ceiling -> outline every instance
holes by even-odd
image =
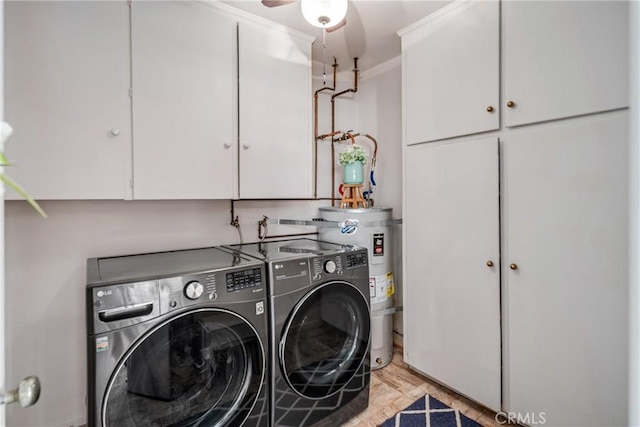
[[[310,35],[316,37],[313,47],[314,75],[322,75],[322,63],[331,64],[333,55],[337,58],[341,70],[350,72],[353,67],[353,58],[358,56],[358,67],[361,72],[392,59],[400,54],[400,40],[396,32],[452,2],[450,1],[422,0],[349,0],[349,8],[347,14],[347,25],[333,33],[326,33],[326,51],[323,56],[322,39],[322,29],[314,27],[305,21],[301,12],[299,2],[272,8],[264,7],[259,0],[222,0],[222,2],[250,13]],[[327,66],[327,74],[331,73],[331,68]]]

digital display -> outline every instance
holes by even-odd
[[[347,269],[350,269],[365,266],[367,265],[367,253],[365,252],[359,252],[361,253],[352,254],[348,254],[347,257]]]
[[[228,292],[232,292],[263,285],[261,284],[262,274],[260,268],[255,268],[249,269],[226,273],[226,287]]]

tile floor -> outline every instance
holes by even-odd
[[[446,404],[461,411],[465,415],[483,426],[489,427],[502,426],[495,421],[495,413],[489,409],[483,407],[432,381],[409,369],[402,359],[402,349],[394,346],[394,355],[391,363],[386,367],[372,372],[371,378],[370,401],[368,409],[360,414],[355,418],[346,423],[342,427],[375,427],[425,394],[429,394]]]

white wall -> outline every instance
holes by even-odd
[[[5,297],[5,280],[4,257],[0,255],[0,388],[6,389],[5,378],[5,321],[4,317]],[[4,2],[0,2],[0,121],[4,121],[4,42],[3,38],[4,32]],[[4,196],[4,185],[0,185],[0,224],[4,224],[4,206],[3,202]],[[0,427],[5,427],[5,405],[1,405],[0,410]],[[0,254],[4,254],[4,228],[0,232]],[[0,150],[4,152],[4,147],[0,146]],[[0,167],[0,172],[4,169]]]
[[[629,275],[630,279],[629,298],[630,303],[629,340],[630,345],[629,358],[630,363],[629,370],[629,425],[640,426],[640,261],[640,156],[640,15],[640,2],[632,1],[630,6],[630,41],[631,77],[630,92],[631,96],[630,163],[630,175],[629,179],[630,195],[629,201],[630,211],[630,249],[629,253],[630,265]]]
[[[7,426],[75,426],[86,422],[86,343],[85,312],[86,258],[93,257],[207,246],[239,242],[237,230],[230,226],[230,201],[66,201],[41,203],[50,217],[44,220],[23,201],[6,202],[6,285],[7,359],[7,382],[14,385],[27,375],[39,375],[43,388],[39,403],[29,408],[20,408],[16,405],[7,406]],[[245,241],[257,241],[257,222],[264,214],[272,218],[308,218],[315,215],[320,202],[236,202],[236,210],[242,226]],[[271,235],[314,230],[271,225],[268,230]]]
[[[377,186],[373,194],[375,206],[392,207],[394,218],[402,218],[402,138],[401,105],[401,59],[397,57],[363,73],[358,94],[358,126],[357,131],[363,134],[369,134],[377,140],[378,146],[377,163],[375,173],[375,178]],[[396,283],[395,305],[400,307],[402,299],[402,273],[401,269],[402,261],[402,226],[395,226],[395,234],[394,251],[396,258],[394,269],[394,275]],[[394,324],[394,330],[402,335],[402,313],[395,315]],[[367,139],[363,138],[357,141],[363,145],[367,145]]]
[[[336,83],[336,91],[325,90],[318,94],[318,134],[323,135],[331,132],[331,95],[353,87],[354,83],[353,74],[344,70],[353,70],[353,63],[339,64],[339,71]],[[337,188],[342,178],[342,168],[335,163],[335,159],[331,159],[331,140],[328,138],[318,143],[318,166],[319,172],[318,197],[331,197],[331,168],[333,163],[336,175],[335,182],[336,182],[335,197],[340,197]],[[356,129],[358,125],[357,108],[360,94],[347,93],[335,99],[335,130],[347,131]],[[327,74],[327,87],[332,87],[333,83],[332,69],[327,58],[326,70]],[[313,87],[314,92],[323,87],[323,80],[314,76]],[[321,69],[321,64],[314,63],[314,67]],[[336,152],[340,151],[340,146],[336,145]]]

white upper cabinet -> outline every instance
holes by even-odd
[[[134,146],[133,151],[134,199],[229,199],[234,197],[237,157],[236,126],[236,19],[214,8],[197,2],[135,1],[132,5],[132,55]]]
[[[414,27],[410,27],[402,32],[403,89],[406,145],[499,129],[499,2],[492,0],[463,3],[459,2]]]
[[[505,86],[504,119],[506,126],[514,126],[615,109],[628,106],[628,1],[504,1],[503,6],[503,33]]]
[[[270,28],[254,22],[240,22],[239,33],[239,191],[240,198],[277,198],[312,197],[313,141],[311,123],[312,92],[311,85],[311,40],[277,28]]]
[[[13,126],[15,132],[6,144],[7,157],[17,166],[9,168],[6,173],[23,186],[35,199],[122,199],[126,197],[130,175],[131,127],[130,99],[128,92],[130,85],[129,7],[124,1],[92,2],[45,2],[17,1],[4,3],[5,13],[5,120]],[[6,199],[19,198],[7,190]]]

